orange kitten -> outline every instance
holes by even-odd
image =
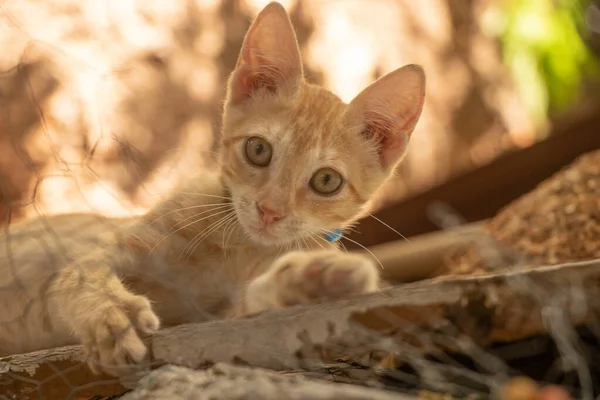
[[[388,179],[406,151],[408,140],[422,112],[425,87],[424,71],[416,65],[405,66],[377,80],[347,105],[327,90],[305,82],[296,37],[287,14],[279,3],[271,3],[260,13],[246,35],[235,70],[230,77],[224,113],[219,175],[204,173],[190,179],[143,217],[112,219],[91,214],[61,215],[12,225],[0,238],[0,355],[82,342],[91,368],[117,374],[117,366],[142,361],[147,351],[138,334],[149,334],[164,326],[215,318],[235,317],[307,302],[375,291],[378,287],[378,270],[372,260],[358,254],[339,252],[334,241],[339,230],[348,227],[363,215],[374,192]]]

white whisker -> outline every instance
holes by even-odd
[[[306,248],[300,248],[301,251],[305,251],[309,249],[310,247],[307,242],[305,237],[303,236],[300,237],[300,238],[302,241],[305,247]]]
[[[312,240],[324,250],[325,250],[325,246],[321,243],[320,243],[312,234],[308,237]],[[314,234],[317,238],[322,238],[318,235]]]
[[[232,218],[234,219],[230,219],[228,223],[224,226],[223,231],[223,240],[222,245],[225,256],[227,254],[226,249],[226,245],[231,235],[239,222],[237,218]]]
[[[235,211],[231,211],[231,212],[222,218],[215,222],[211,224],[205,229],[194,237],[183,250],[180,256],[187,252],[188,256],[187,261],[197,248],[204,240],[230,220],[232,218],[236,218],[236,214]]]
[[[216,206],[212,209],[201,212],[185,218],[177,222],[171,226],[171,230],[172,229],[185,222],[196,217],[216,211],[221,211],[224,209],[232,209],[234,208],[230,205],[225,205],[221,206]]]
[[[379,259],[375,256],[373,252],[363,245],[355,241],[344,236],[343,239],[347,240],[359,246],[370,254],[377,262],[381,268],[381,269],[385,269],[384,268],[382,264]],[[333,233],[331,232],[333,231],[322,228],[317,228],[319,229],[326,233]]]
[[[231,217],[235,214],[235,212],[231,212],[226,215],[210,224],[204,229],[200,232],[195,235],[188,243],[182,252],[182,255],[187,252],[191,255],[197,246],[203,240],[211,234],[217,229],[224,223],[229,221]]]
[[[340,241],[339,244],[343,250],[344,252],[348,252],[348,251],[344,243]]]
[[[240,225],[239,219],[236,218],[234,221],[234,222],[233,226],[228,235],[226,241],[229,241],[230,236],[234,233],[236,229],[240,229],[241,227],[241,223]]]
[[[209,197],[213,198],[217,198],[226,200],[231,201],[231,197],[207,194],[192,192],[176,191],[176,193],[181,194],[199,196]],[[161,195],[168,194],[171,192],[161,192],[159,193],[153,193],[149,195]]]
[[[182,211],[199,208],[203,208],[212,206],[216,207],[234,204],[230,202],[228,203],[219,203],[203,204],[180,208],[167,212],[155,218],[151,223],[153,223],[162,218],[168,215]]]
[[[377,262],[381,268],[381,269],[385,269],[384,268],[382,264],[379,259],[375,256],[373,252],[363,245],[353,240],[346,237],[342,238],[346,240],[347,240],[359,246],[369,253]]]
[[[195,220],[179,228],[174,231],[168,232],[154,245],[150,251],[151,254],[165,239],[171,235],[176,233],[190,226],[209,218],[213,216],[222,214],[227,212],[231,212],[231,210],[223,210],[214,214],[198,219]],[[197,218],[198,215],[193,216]],[[203,214],[205,213],[200,213]],[[184,221],[179,221],[182,222]]]
[[[384,222],[378,218],[373,215],[369,213],[368,215],[374,219],[379,222],[383,225],[388,228],[395,233],[398,234],[398,235],[409,243],[410,243],[410,240],[409,240],[403,235],[395,229],[393,228],[388,224]]]

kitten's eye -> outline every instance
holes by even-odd
[[[258,137],[251,137],[246,140],[245,149],[245,155],[248,161],[255,166],[264,167],[268,166],[270,164],[272,156],[272,147],[267,141],[262,138]]]
[[[311,188],[316,192],[323,195],[331,195],[337,192],[341,187],[344,181],[340,173],[330,168],[322,168],[315,173],[312,177],[309,183]]]

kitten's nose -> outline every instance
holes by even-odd
[[[260,216],[262,220],[265,224],[270,224],[279,220],[283,218],[282,212],[277,211],[271,206],[264,203],[257,203],[257,208]]]

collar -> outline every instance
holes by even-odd
[[[343,230],[341,229],[336,229],[338,230],[331,231],[325,234],[325,239],[329,242],[335,242],[342,238],[343,236]]]

